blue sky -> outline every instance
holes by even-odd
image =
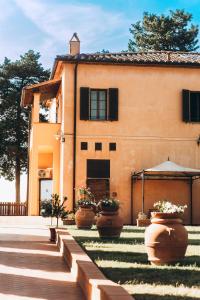
[[[200,24],[200,0],[100,0],[102,1],[94,0],[0,0],[0,63],[2,63],[5,56],[11,59],[16,59],[22,54],[31,49],[41,52],[41,61],[44,67],[51,68],[56,54],[64,54],[68,52],[68,42],[74,32],[77,32],[81,41],[81,52],[95,52],[104,49],[115,52],[127,49],[128,41],[130,37],[129,30],[130,24],[142,19],[143,12],[146,11],[159,14],[163,13],[167,14],[170,10],[183,9],[193,14],[193,24]],[[0,179],[0,201],[14,200],[14,183],[9,184]],[[25,199],[26,181],[25,177],[22,178],[22,198]]]
[[[0,54],[0,63],[5,56],[15,59],[28,50],[33,49],[40,52],[42,56],[41,61],[45,67],[51,67],[53,62],[54,57],[58,54],[63,54],[68,51],[67,46],[70,38],[74,32],[78,32],[81,42],[81,52],[94,52],[103,49],[107,49],[111,51],[120,51],[127,48],[128,40],[130,36],[129,31],[130,24],[142,19],[143,12],[146,11],[156,13],[168,13],[169,9],[183,8],[194,15],[193,22],[199,24],[200,8],[200,0],[115,0],[30,0],[0,0],[0,37],[1,41]]]

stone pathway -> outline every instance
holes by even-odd
[[[34,300],[38,299],[43,300],[84,300],[84,296],[82,294],[80,289],[74,281],[60,255],[56,246],[48,241],[49,235],[49,231],[47,227],[43,225],[20,225],[14,224],[13,218],[10,226],[4,223],[0,217],[0,285],[0,300]]]

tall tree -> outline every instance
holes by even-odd
[[[130,32],[132,35],[132,39],[129,40],[128,47],[129,51],[147,51],[151,50],[158,51],[162,50],[171,51],[194,51],[198,49],[198,41],[197,37],[198,33],[198,27],[190,23],[192,19],[192,14],[188,13],[183,10],[170,11],[170,15],[166,16],[162,14],[160,15],[152,14],[145,12],[143,16],[143,20],[131,25]]]
[[[21,92],[23,87],[27,85],[37,83],[48,79],[49,75],[49,70],[45,70],[39,62],[40,54],[30,50],[23,55],[21,55],[19,60],[12,61],[7,58],[4,61],[0,66],[0,175],[11,181],[16,180],[16,202],[20,202],[20,174],[27,171],[27,159],[28,137],[28,128],[29,110],[25,110],[20,106]]]

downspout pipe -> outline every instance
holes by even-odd
[[[131,201],[130,205],[131,213],[131,225],[133,225],[133,182],[134,178],[133,180],[133,174],[131,174]]]
[[[77,87],[78,63],[76,63],[74,69],[74,114],[73,118],[74,122],[73,127],[73,211],[75,208],[75,202],[76,190],[75,192],[76,184],[76,146],[77,128]]]
[[[29,178],[30,162],[30,137],[31,129],[32,119],[32,115],[31,108],[28,113],[29,113],[28,122],[28,141],[27,162],[27,185],[26,202],[26,208],[27,212],[26,213],[28,216],[29,202]]]

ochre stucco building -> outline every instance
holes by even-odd
[[[27,87],[22,91],[22,106],[32,106],[29,146],[29,172],[28,215],[36,215],[40,213],[39,206],[42,195],[42,182],[52,179],[52,192],[68,197],[68,208],[73,209],[76,199],[76,188],[83,185],[89,185],[96,196],[97,200],[106,194],[114,192],[121,203],[121,211],[127,224],[135,223],[138,212],[141,211],[141,180],[137,180],[131,192],[131,173],[139,171],[157,165],[168,159],[178,164],[191,168],[200,169],[200,58],[200,54],[171,52],[80,54],[80,41],[75,33],[70,42],[70,54],[56,57],[53,67],[50,80],[46,82]],[[177,180],[160,180],[148,181],[145,186],[145,203],[144,210],[147,214],[155,201],[165,198],[169,199],[176,203],[188,204],[188,209],[185,216],[185,223],[200,224],[200,186],[197,179],[193,183],[193,197],[192,212],[190,212],[190,184],[188,180]],[[49,108],[49,122],[40,122],[40,111],[41,103]]]

